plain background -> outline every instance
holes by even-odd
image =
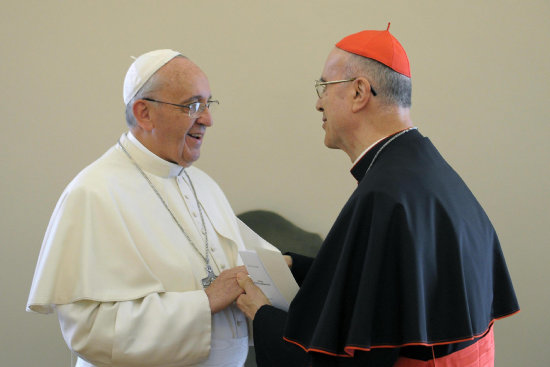
[[[550,4],[549,0],[383,1],[302,1],[298,0],[168,1],[117,0],[39,1],[3,0],[0,27],[1,182],[0,277],[2,304],[0,319],[0,366],[69,366],[72,359],[61,337],[56,317],[25,313],[25,305],[44,232],[59,195],[75,174],[113,145],[126,128],[123,116],[122,79],[134,56],[159,48],[175,48],[194,60],[209,76],[214,96],[221,101],[197,164],[220,183],[237,213],[252,209],[273,210],[305,229],[325,236],[341,207],[356,184],[349,172],[351,163],[345,153],[324,148],[320,114],[314,108],[316,97],[312,82],[319,77],[330,49],[344,36],[365,29],[386,29],[387,23],[408,52],[413,74],[413,120],[462,176],[486,210],[498,232],[523,312],[496,323],[497,367],[548,366],[550,337],[549,244],[550,131],[548,120],[550,77]]]

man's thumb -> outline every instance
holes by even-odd
[[[245,273],[238,273],[237,276],[237,281],[240,287],[244,289],[246,291],[253,283],[252,279]]]

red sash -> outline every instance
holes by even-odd
[[[434,360],[424,361],[401,357],[396,362],[393,367],[494,367],[494,352],[495,354],[493,327],[489,331],[485,336],[475,343],[468,347],[443,357]]]

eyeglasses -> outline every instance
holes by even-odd
[[[207,107],[211,113],[215,106],[219,105],[219,101],[215,100],[208,100],[206,103],[196,102],[184,105],[172,103],[161,101],[151,98],[141,98],[144,100],[164,104],[175,106],[184,109],[188,109],[188,116],[191,118],[197,118]]]
[[[348,82],[354,81],[358,78],[356,77],[349,79],[332,81],[328,81],[324,82],[320,80],[316,80],[315,83],[315,87],[317,94],[320,99],[323,94],[324,94],[326,90],[326,86],[330,84],[334,84]],[[371,85],[370,90],[373,96],[376,96],[377,94]]]

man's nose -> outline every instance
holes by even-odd
[[[208,107],[202,111],[196,121],[198,123],[209,127],[213,125],[213,121],[211,113]]]
[[[323,112],[324,110],[321,104],[321,98],[318,98],[315,106],[315,109],[320,112]]]

